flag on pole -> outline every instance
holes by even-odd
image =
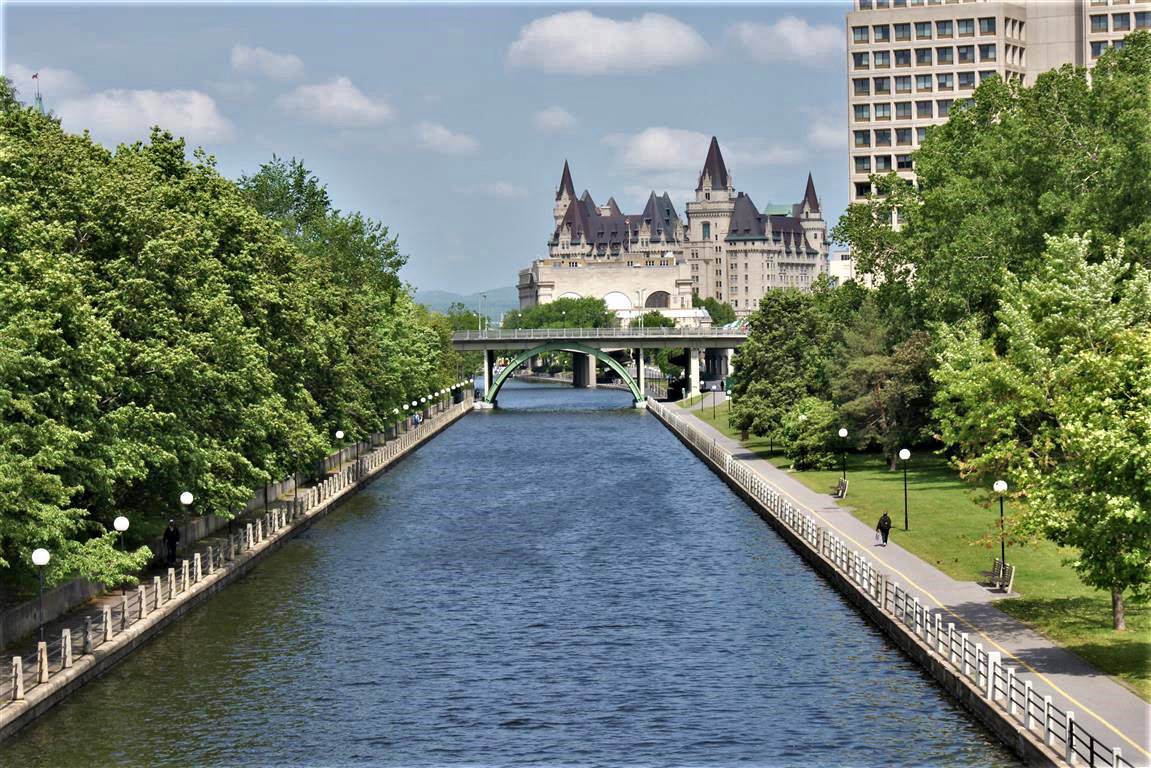
[[[32,75],[32,79],[34,80],[38,80],[38,72]]]

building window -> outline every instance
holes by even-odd
[[[1130,14],[1125,12],[1126,13],[1116,13],[1112,15],[1112,30],[1116,32],[1123,31],[1129,31],[1131,28]]]
[[[929,74],[916,75],[916,88],[918,92],[928,92],[932,91],[932,76]]]
[[[1091,49],[1091,57],[1094,59],[1100,57],[1106,47],[1106,42],[1100,41],[1095,41],[1090,43]]]
[[[883,94],[890,94],[890,77],[876,77],[874,80],[874,87],[876,95]]]
[[[990,61],[992,62],[996,61],[996,44],[981,44],[979,47],[980,62]]]
[[[869,121],[870,119],[870,105],[866,104],[858,104],[854,106],[854,121],[858,122]]]
[[[911,29],[909,23],[901,23],[897,24],[894,24],[894,31],[895,41],[909,41],[911,38]]]
[[[875,68],[886,68],[890,67],[890,52],[886,51],[877,51],[875,54]]]
[[[954,89],[954,78],[952,73],[941,73],[937,75],[937,88],[941,91]]]
[[[874,108],[875,120],[891,120],[891,107],[890,103],[875,103]]]
[[[912,119],[912,107],[911,102],[897,102],[895,105],[896,115],[896,119],[904,120],[905,119]]]
[[[937,101],[938,107],[938,117],[944,117],[948,116],[953,100],[949,99],[941,99]]]
[[[875,155],[876,171],[879,172],[889,172],[892,170],[891,155]]]
[[[998,73],[994,70],[983,70],[979,72],[979,78],[981,82],[989,78],[997,76]]]
[[[958,46],[957,49],[958,59],[959,63],[974,63],[975,59],[975,50],[974,46]]]
[[[1136,29],[1151,29],[1151,11],[1137,11],[1135,14],[1135,25]]]
[[[953,23],[949,20],[944,21],[936,21],[936,33],[938,38],[950,38],[953,34]]]
[[[874,25],[873,27],[874,39],[876,43],[890,42],[890,26],[885,24],[883,25]]]
[[[917,48],[915,52],[916,66],[930,66],[932,63],[932,48]]]
[[[703,222],[701,226],[702,228],[702,240],[710,240],[710,222]]]
[[[929,101],[916,101],[916,112],[918,118],[933,118],[933,102],[928,100]]]
[[[916,39],[932,39],[932,22],[915,22],[915,31]]]
[[[866,147],[870,146],[870,133],[866,130],[857,130],[853,132],[854,136],[854,146],[859,147]]]
[[[957,20],[957,28],[958,36],[963,37],[970,36],[974,36],[974,19],[969,18],[967,19],[961,19]]]
[[[902,154],[896,156],[897,165],[896,166],[898,171],[912,171],[913,167],[912,156],[909,154]]]
[[[895,130],[896,144],[900,146],[912,146],[912,128],[896,128]]]
[[[858,0],[858,10],[872,10],[872,0]]]
[[[898,49],[894,51],[894,59],[896,67],[907,67],[911,65],[911,53],[910,49]]]
[[[895,93],[911,93],[912,89],[912,82],[910,76],[897,76],[894,78],[895,84]]]
[[[870,82],[868,78],[853,78],[854,92],[855,96],[865,96],[870,95]]]
[[[975,87],[976,81],[975,72],[972,71],[958,72],[958,84],[960,89],[971,89]]]
[[[853,54],[854,68],[858,70],[861,69],[865,70],[869,68],[869,54],[865,52],[857,52]]]
[[[871,169],[871,160],[869,156],[854,156],[854,167],[856,173],[870,173]]]
[[[994,35],[996,32],[996,19],[993,17],[985,17],[979,19],[979,29],[981,35]]]
[[[926,138],[927,126],[916,127],[916,138],[917,144],[922,145]]]
[[[939,65],[950,65],[954,63],[954,49],[949,46],[945,47],[936,48],[936,60]]]
[[[891,129],[888,129],[875,130],[875,146],[891,146]]]
[[[1090,15],[1091,32],[1096,33],[1103,33],[1108,32],[1108,22],[1106,14]]]
[[[857,44],[869,42],[868,27],[866,26],[857,26],[852,28],[853,32],[853,42]]]

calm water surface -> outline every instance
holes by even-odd
[[[0,764],[13,766],[587,766],[1016,765],[1014,760],[818,577],[653,417],[632,409],[625,393],[508,384],[500,395],[501,411],[470,414],[258,568],[1,749]]]

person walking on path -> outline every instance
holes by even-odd
[[[889,534],[889,532],[892,526],[892,522],[887,512],[885,511],[880,518],[876,529],[881,536],[882,540],[882,546],[887,546]]]
[[[166,547],[167,559],[167,565],[170,567],[175,565],[176,559],[177,546],[180,539],[180,532],[174,520],[170,520],[168,526],[165,530],[163,536],[163,541]]]

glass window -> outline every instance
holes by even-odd
[[[877,51],[874,56],[875,60],[875,68],[886,68],[890,67],[890,52],[886,51]]]
[[[896,114],[896,119],[911,119],[912,115],[912,107],[911,102],[898,102],[895,104]]]
[[[877,103],[874,105],[875,119],[878,120],[890,120],[891,116],[891,107],[890,103]]]
[[[872,7],[872,0],[858,0],[858,6],[859,10],[870,10]]]
[[[888,8],[889,4],[888,0],[874,0],[876,9],[881,9]]]
[[[916,22],[915,27],[916,39],[931,39],[932,35],[932,22]]]
[[[869,42],[868,26],[856,26],[852,28],[853,34],[853,43],[865,43]]]
[[[979,29],[981,35],[988,35],[995,34],[996,30],[996,19],[993,17],[985,17],[979,19]]]
[[[870,105],[866,104],[858,104],[854,106],[854,120],[858,122],[861,121],[868,121],[870,118]]]
[[[1135,25],[1136,29],[1151,29],[1151,11],[1137,11],[1135,14]]]
[[[902,171],[909,171],[913,170],[912,158],[910,154],[902,154],[896,156],[897,166],[897,170]]]
[[[975,50],[974,46],[967,45],[969,46],[958,46],[957,49],[958,59],[959,63],[973,63],[975,60]]]
[[[870,146],[870,132],[866,130],[857,130],[853,132],[854,136],[854,145],[857,147],[865,147]]]
[[[930,66],[932,63],[932,48],[918,48],[915,50],[916,66]]]
[[[894,25],[894,35],[896,41],[907,41],[911,39],[911,29],[909,23],[899,23]]]
[[[953,103],[951,99],[941,99],[937,101],[938,107],[938,117],[946,117],[949,113],[950,108]]]
[[[876,77],[874,80],[874,89],[876,94],[890,94],[890,77]]]
[[[954,63],[954,49],[949,46],[945,47],[940,47],[936,49],[936,60],[939,65],[949,65]]]
[[[892,170],[892,163],[890,155],[875,155],[876,172],[888,172]]]
[[[960,89],[970,88],[974,88],[976,83],[975,72],[969,71],[958,73],[958,84]]]
[[[927,126],[917,127],[916,130],[917,143],[922,144],[926,138]]]
[[[954,78],[952,73],[941,73],[937,75],[937,88],[941,91],[954,89]]]
[[[932,90],[932,75],[929,74],[916,75],[916,90],[920,92],[926,91],[929,92]]]
[[[860,173],[869,173],[871,169],[871,158],[868,156],[854,156],[854,164],[855,172]]]
[[[979,48],[980,61],[996,61],[996,44],[981,44]]]
[[[911,65],[911,53],[910,49],[898,49],[894,51],[895,63],[896,67],[906,67]]]
[[[1090,15],[1091,31],[1096,33],[1109,31],[1108,28],[1108,19],[1106,14]]]
[[[855,185],[856,198],[865,198],[870,194],[871,188],[870,182],[857,182]]]
[[[891,129],[881,129],[875,131],[875,146],[891,146]]]
[[[1114,40],[1112,43],[1113,48],[1117,50],[1121,49],[1125,47],[1126,41],[1124,40]]]
[[[959,36],[974,36],[974,19],[969,18],[967,19],[961,19],[957,20],[957,31]]]
[[[989,78],[997,76],[997,72],[994,70],[983,70],[979,72],[979,76],[980,82]]]
[[[882,42],[889,42],[891,38],[889,25],[883,24],[885,25],[874,25],[873,30],[875,42],[879,43]]]
[[[858,96],[870,94],[870,82],[868,78],[853,78],[854,94]]]
[[[1131,28],[1130,14],[1125,12],[1123,13],[1116,13],[1112,15],[1112,31],[1129,31]]]
[[[1103,41],[1095,41],[1091,43],[1091,56],[1093,59],[1101,56],[1107,44]]]
[[[910,93],[912,89],[911,76],[897,76],[894,78],[895,84],[895,89],[896,93]]]
[[[916,113],[918,118],[931,118],[934,116],[933,109],[933,102],[929,100],[925,101],[916,101]]]
[[[865,52],[857,52],[853,54],[854,69],[869,69],[869,54]]]
[[[897,128],[895,130],[896,144],[902,146],[910,146],[912,143],[912,128]]]
[[[936,21],[936,33],[938,38],[950,38],[953,34],[953,23],[949,20],[944,21]]]

